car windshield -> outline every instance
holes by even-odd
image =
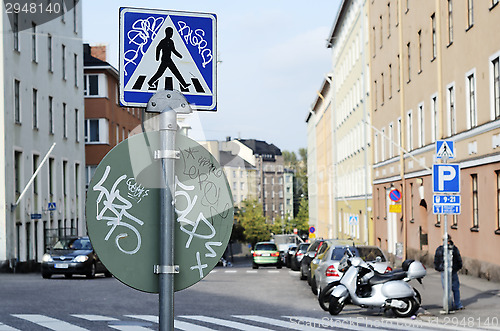
[[[277,246],[275,244],[269,243],[271,244],[258,244],[255,246],[255,250],[273,251],[275,251],[277,250]]]
[[[63,238],[65,239],[60,239],[53,247],[53,249],[58,250],[91,250],[92,248],[90,240],[87,238]]]
[[[307,243],[305,244],[301,244],[298,249],[299,251],[304,253],[304,251],[305,253],[310,245],[311,244]]]
[[[341,260],[345,253],[347,249],[347,247],[335,247],[333,250],[331,257],[331,260]]]
[[[357,247],[357,251],[358,251],[360,257],[365,261],[375,261],[377,257],[381,257],[381,262],[386,262],[386,260],[384,255],[380,249],[376,247]]]

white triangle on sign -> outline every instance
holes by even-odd
[[[143,56],[124,89],[128,91],[154,92],[158,90],[166,89],[166,85],[165,80],[170,80],[173,89],[180,90],[185,94],[198,95],[211,95],[211,91],[188,50],[180,35],[170,17],[171,16],[167,16],[162,26]],[[160,53],[158,62],[156,59],[157,46],[166,36],[166,30],[169,26],[173,31],[171,39],[177,52],[181,54],[183,58],[179,58],[173,51],[170,57],[173,63],[169,63],[162,74],[156,80],[156,88],[152,88],[148,83],[156,75],[162,61],[162,53]],[[189,84],[187,89],[182,89],[185,85],[185,83]],[[194,81],[198,82],[198,88],[196,88]],[[178,74],[174,73],[176,67],[178,70]],[[184,82],[179,81],[180,77]]]
[[[454,152],[449,146],[447,141],[443,141],[440,148],[437,153],[437,156],[440,157],[444,157],[446,156],[452,158],[454,157]]]

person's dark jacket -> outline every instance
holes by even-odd
[[[449,242],[448,249],[453,249],[452,272],[458,272],[462,267],[462,261],[460,253],[458,248],[451,242],[451,245]],[[440,271],[440,272],[444,271],[444,261],[443,257],[444,253],[444,249],[442,245],[436,249],[434,260],[434,264],[435,270]]]

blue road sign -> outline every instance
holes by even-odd
[[[193,109],[216,111],[216,92],[217,88],[216,79],[217,52],[216,45],[216,14],[157,10],[138,8],[120,8],[120,102],[123,106],[146,107],[149,100],[153,94],[160,90],[178,90],[184,95]]]
[[[30,218],[33,219],[40,219],[42,218],[42,214],[37,213],[33,213]]]
[[[357,225],[358,223],[358,216],[349,216],[349,224],[352,225]]]
[[[436,142],[436,158],[440,159],[446,157],[450,159],[456,158],[455,157],[454,142],[451,140],[439,140],[437,141]]]
[[[433,195],[433,200],[434,204],[460,204],[461,199],[459,198],[462,196],[458,195]]]
[[[433,208],[433,214],[459,214],[461,213],[460,209],[460,205],[434,205]]]
[[[55,211],[56,209],[56,202],[49,202],[48,205],[48,210],[51,211]]]
[[[310,233],[314,233],[315,231],[315,227],[311,226],[309,229],[309,231]]]
[[[460,169],[458,164],[434,164],[432,173],[433,179],[433,193],[460,193]]]
[[[389,193],[389,197],[391,201],[398,202],[401,200],[401,193],[398,189],[394,189]]]

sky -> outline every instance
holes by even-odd
[[[305,120],[325,76],[331,69],[331,50],[325,46],[336,17],[340,0],[317,0],[309,2],[290,0],[245,1],[223,0],[170,1],[160,0],[120,0],[83,0],[83,42],[92,45],[107,45],[107,61],[118,69],[119,45],[119,7],[132,7],[213,13],[217,15],[217,42],[218,54],[217,81],[217,112],[195,111],[186,121],[192,128],[189,135],[195,140],[226,140],[226,137],[263,140],[275,145],[283,151],[297,152],[301,148],[307,148],[307,125]]]

